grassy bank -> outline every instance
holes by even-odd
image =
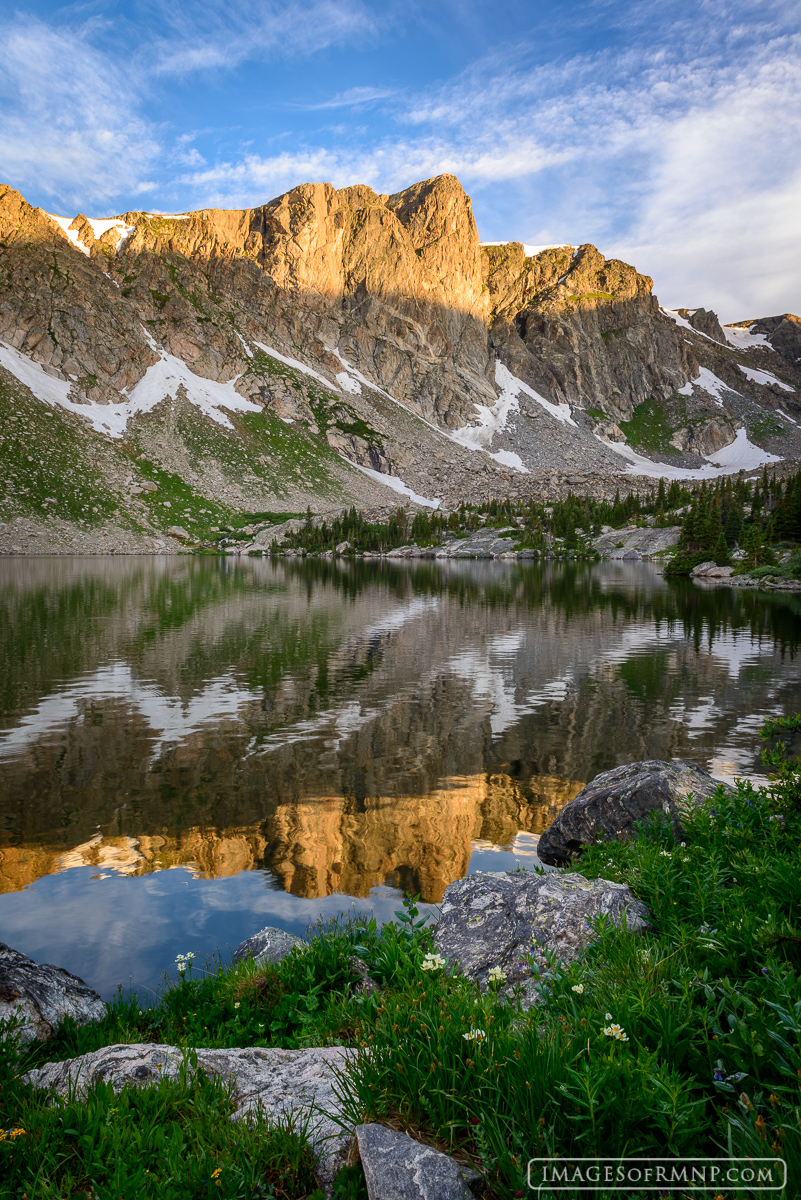
[[[363,1050],[343,1083],[349,1117],[393,1123],[479,1167],[493,1197],[526,1196],[526,1162],[531,1155],[744,1155],[787,1159],[790,1183],[784,1197],[798,1196],[801,1179],[801,771],[779,749],[773,752],[774,783],[764,791],[742,784],[689,819],[683,843],[656,823],[634,842],[593,848],[582,859],[583,874],[625,882],[653,910],[653,928],[639,939],[601,927],[589,958],[564,970],[553,964],[542,978],[542,1004],[526,1014],[481,993],[447,966],[426,959],[432,937],[410,904],[391,926],[348,921],[310,931],[309,947],[264,970],[186,967],[150,1008],[121,993],[99,1026],[62,1029],[55,1041],[19,1056],[6,1041],[2,1063],[0,1196],[195,1197],[307,1196],[315,1187],[302,1131],[230,1124],[231,1096],[210,1081],[183,1082],[116,1097],[99,1084],[86,1105],[55,1103],[19,1082],[22,1069],[119,1041],[159,1041],[190,1047],[345,1043]],[[338,1200],[365,1194],[357,1168],[339,1179]],[[380,990],[368,996],[360,992],[352,958],[362,958]]]

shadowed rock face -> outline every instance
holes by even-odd
[[[637,825],[653,814],[663,814],[670,822],[677,837],[682,836],[681,809],[689,803],[696,806],[708,800],[722,785],[694,763],[671,763],[654,760],[624,765],[600,774],[563,808],[549,828],[541,835],[538,845],[538,856],[549,865],[560,866],[568,863],[589,845],[619,839],[626,840],[635,835]]]
[[[68,1016],[79,1024],[103,1019],[107,1009],[97,992],[78,977],[59,967],[35,962],[23,954],[0,942],[0,1020],[16,1019],[22,1023],[17,1033],[22,1042],[47,1041],[53,1034],[57,1025]]]

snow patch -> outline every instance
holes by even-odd
[[[383,474],[371,468],[365,467],[348,459],[344,459],[354,468],[367,475],[375,481],[410,499],[417,504],[433,509],[437,509],[442,501],[438,498],[432,499],[423,497],[417,494],[401,480],[395,476]]]
[[[722,328],[729,344],[740,350],[748,350],[758,347],[773,349],[765,334],[761,333],[755,334],[751,332],[753,325],[747,328],[743,326],[726,325]]]
[[[715,339],[695,328],[684,318],[676,311],[660,307],[660,311],[681,327],[690,331],[693,335],[702,337],[710,341],[716,346],[721,344]]]
[[[122,244],[134,231],[135,227],[127,224],[120,218],[109,218],[99,219],[87,217],[87,221],[91,228],[95,239],[99,239],[102,235],[110,229],[117,229],[119,233],[114,252],[118,252]],[[69,229],[74,218],[61,217],[53,214],[46,214],[57,223],[75,247],[87,256],[90,256],[90,249],[80,240],[77,231]]]
[[[69,228],[74,218],[69,218],[57,216],[53,214],[46,214],[57,223],[73,245],[80,251],[88,257],[90,255],[90,251],[79,239],[76,231]]]
[[[738,364],[739,370],[751,381],[763,385],[774,384],[786,391],[793,393],[795,389],[779,379],[771,373],[766,371],[756,369]]]
[[[521,473],[530,473],[528,469],[524,465],[519,455],[515,452],[503,450],[488,455],[502,465],[511,467]]]
[[[127,400],[105,405],[94,402],[76,403],[69,399],[70,382],[49,376],[38,363],[4,343],[0,342],[0,363],[39,399],[50,406],[57,405],[88,420],[97,432],[121,439],[131,417],[137,413],[150,411],[166,397],[175,395],[181,384],[185,387],[189,400],[216,423],[232,429],[232,424],[221,408],[232,411],[261,412],[261,407],[239,395],[234,388],[235,380],[223,384],[195,375],[183,361],[158,349],[150,336],[149,341],[160,356],[159,362],[148,368],[142,379],[127,394]]]
[[[701,367],[699,375],[678,390],[678,394],[690,397],[694,388],[699,388],[705,391],[713,397],[717,405],[722,408],[723,404],[720,393],[727,391],[739,395],[732,387],[721,380],[705,367]]]
[[[294,369],[315,379],[329,389],[333,386],[330,380],[327,379],[316,371],[300,361],[284,355],[263,343],[255,341],[255,345],[257,346],[270,356]]]
[[[707,461],[725,469],[728,473],[740,470],[751,470],[767,464],[781,461],[780,456],[773,455],[750,442],[746,429],[742,428],[737,431],[735,439],[732,443],[711,455],[707,456]]]
[[[337,374],[335,378],[341,390],[354,395],[360,395],[362,391],[361,383],[351,375],[344,371]]]
[[[248,358],[253,359],[253,352],[247,344],[239,331],[236,331],[236,335],[240,341]]]
[[[731,444],[712,455],[705,457],[710,466],[699,468],[684,468],[655,462],[640,455],[628,443],[604,442],[607,447],[627,459],[630,465],[625,473],[672,480],[697,480],[714,478],[721,474],[733,474],[741,470],[747,471],[782,460],[777,456],[773,455],[750,442],[746,429],[742,427]]]

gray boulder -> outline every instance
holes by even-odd
[[[239,944],[233,954],[233,964],[245,960],[250,954],[257,965],[264,965],[278,962],[285,957],[296,947],[303,947],[305,944],[301,938],[275,927],[266,927]]]
[[[197,1067],[209,1076],[215,1076],[233,1085],[233,1120],[247,1120],[259,1112],[273,1122],[295,1115],[302,1126],[308,1119],[307,1136],[315,1154],[318,1179],[328,1189],[337,1171],[345,1162],[350,1138],[338,1122],[342,1111],[334,1089],[336,1071],[345,1067],[350,1052],[342,1047],[285,1050],[257,1047],[242,1049],[196,1049]],[[64,1062],[47,1063],[24,1077],[34,1088],[47,1088],[65,1097],[73,1087],[81,1100],[96,1081],[110,1083],[116,1093],[126,1086],[146,1086],[162,1079],[177,1080],[188,1054],[173,1045],[151,1044],[116,1044]]]
[[[505,978],[497,985],[500,995],[522,986],[523,1003],[529,1005],[539,999],[536,983],[549,951],[556,959],[566,963],[580,957],[596,936],[590,924],[598,916],[606,916],[612,923],[637,933],[647,926],[650,912],[625,885],[601,879],[589,881],[579,874],[543,874],[524,872],[473,874],[446,887],[434,940],[438,952],[485,989],[489,986],[491,968],[500,968]]]
[[[690,577],[694,579],[727,579],[733,575],[733,567],[726,565],[719,565],[711,561],[699,564],[690,571]]]
[[[21,1042],[46,1041],[54,1034],[57,1025],[68,1016],[79,1024],[102,1020],[106,1014],[106,1006],[97,992],[78,977],[61,968],[48,964],[40,964],[21,953],[0,942],[0,1022],[14,1018],[21,1023],[14,1034]]]
[[[682,837],[681,813],[690,804],[697,806],[712,796],[720,784],[695,763],[649,760],[624,765],[599,774],[561,810],[551,825],[540,837],[537,850],[542,861],[551,865],[562,866],[569,863],[587,847],[599,842],[630,838],[636,834],[636,825],[654,812],[661,812],[669,817],[677,836]]]
[[[379,1124],[367,1124],[356,1127],[357,1142],[370,1200],[474,1200],[462,1169],[454,1159],[403,1134]]]

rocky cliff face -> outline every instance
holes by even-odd
[[[166,216],[132,212],[111,219],[56,218],[34,208],[9,186],[0,188],[0,403],[6,428],[24,395],[49,405],[60,439],[97,436],[116,448],[105,481],[113,493],[111,513],[158,534],[158,512],[136,513],[130,505],[130,462],[145,461],[185,485],[197,502],[196,523],[210,502],[234,511],[329,509],[341,503],[392,504],[398,499],[380,478],[401,477],[408,493],[445,505],[502,493],[535,494],[544,472],[561,471],[553,487],[587,488],[635,469],[658,475],[651,459],[690,469],[707,466],[704,457],[747,437],[750,457],[727,468],[767,461],[759,446],[784,459],[801,453],[801,427],[776,412],[797,411],[799,319],[789,316],[748,323],[727,334],[706,310],[660,310],[650,278],[590,246],[553,248],[527,257],[521,244],[480,246],[469,199],[454,176],[443,175],[389,196],[361,187],[304,184],[258,208]],[[17,504],[35,510],[38,494],[56,487],[43,478],[26,480],[26,453],[6,489]]]

